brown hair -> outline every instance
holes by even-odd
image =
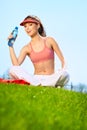
[[[31,19],[33,19],[37,21],[38,23],[39,21],[40,27],[38,30],[39,34],[44,37],[46,36],[46,33],[40,19],[36,16],[31,15],[27,16],[24,20]]]

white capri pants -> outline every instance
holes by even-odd
[[[33,75],[32,73],[32,75],[27,72],[22,68],[19,66],[12,66],[9,71],[10,76],[14,79],[20,79],[24,80],[28,82],[32,85],[36,86],[40,85],[45,86],[55,86],[56,83],[61,75],[67,76],[65,75],[69,76],[67,71],[65,70],[60,70],[50,75]]]

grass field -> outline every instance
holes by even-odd
[[[0,130],[87,130],[87,94],[80,93],[62,89],[47,87],[37,87],[24,85],[6,84],[0,84]]]

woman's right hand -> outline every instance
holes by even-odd
[[[10,34],[7,39],[9,40],[10,39],[14,37],[12,36],[14,35]]]
[[[11,33],[8,37],[8,45],[9,47],[13,47],[14,41],[16,40],[13,39],[13,35]]]

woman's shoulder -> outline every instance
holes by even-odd
[[[50,36],[46,36],[45,39],[50,40],[54,40],[54,38]]]
[[[25,52],[30,53],[31,50],[30,43],[27,43],[27,44],[23,46],[22,50],[27,51]]]
[[[45,37],[46,41],[46,42],[52,43],[55,43],[56,42],[54,38],[50,36]]]

